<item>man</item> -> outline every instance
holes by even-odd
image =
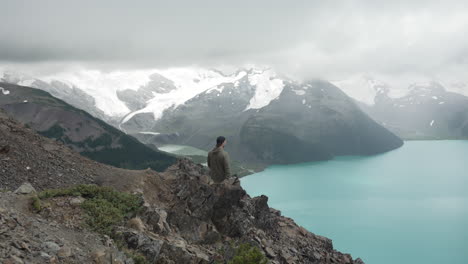
[[[215,183],[219,183],[231,177],[231,174],[228,153],[224,151],[224,147],[227,142],[225,137],[219,136],[216,140],[216,146],[213,150],[208,153],[207,163],[210,170],[210,175]]]

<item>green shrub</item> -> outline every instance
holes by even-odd
[[[132,259],[133,259],[134,263],[137,264],[149,264],[149,263],[146,258],[142,255],[133,251],[127,250],[125,252],[126,256]]]
[[[41,201],[37,196],[35,196],[31,199],[33,200],[32,202],[32,206],[35,211],[38,212],[42,210],[42,206]]]
[[[257,247],[253,246],[248,243],[246,243],[239,245],[236,249],[236,255],[227,263],[230,264],[265,264],[267,263],[267,259]]]
[[[135,214],[141,207],[143,202],[141,197],[127,193],[117,191],[109,187],[102,187],[94,185],[80,185],[69,188],[48,190],[39,193],[37,197],[33,202],[33,207],[41,209],[40,199],[44,199],[63,196],[81,196],[86,199],[81,206],[86,213],[86,224],[92,229],[97,232],[111,236],[114,226],[123,222],[123,220]]]

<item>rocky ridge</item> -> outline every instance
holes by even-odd
[[[103,178],[112,173],[114,177],[124,179],[135,175],[141,173],[141,171],[126,170],[102,164],[81,156],[60,142],[38,135],[34,130],[27,128],[9,116],[0,109],[0,190],[14,190],[20,186],[23,182],[30,182],[36,189],[41,190],[49,188],[57,188],[79,184],[87,184],[96,183],[96,179]]]
[[[83,155],[99,162],[126,169],[145,169],[149,167],[155,170],[162,171],[175,162],[175,157],[146,146],[134,138],[113,127],[82,110],[78,109],[55,97],[46,92],[33,88],[9,84],[0,82],[0,86],[8,90],[8,94],[0,97],[0,107],[16,120],[24,124],[38,132],[42,135],[62,142],[69,147]]]
[[[1,153],[2,189],[8,190],[0,193],[0,260],[4,263],[135,263],[126,256],[116,240],[90,231],[83,224],[83,213],[78,205],[83,202],[83,197],[60,197],[48,202],[52,205],[39,213],[32,212],[31,203],[32,194],[12,193],[20,181],[29,181],[38,190],[75,185],[79,183],[93,183],[140,195],[144,202],[140,211],[125,223],[118,224],[114,230],[116,237],[120,237],[125,247],[142,255],[150,263],[227,263],[235,253],[235,245],[246,243],[258,248],[268,259],[269,263],[364,263],[359,259],[354,260],[350,255],[335,251],[330,239],[313,234],[296,224],[292,219],[282,216],[280,211],[268,207],[268,198],[264,196],[251,198],[234,178],[219,184],[212,184],[205,168],[186,159],[180,160],[162,174],[151,170],[133,171],[120,169],[94,162],[82,157],[65,147],[38,135],[1,113],[0,124],[2,139],[1,146],[8,145],[9,151]],[[22,168],[27,162],[35,173],[28,174]],[[31,188],[23,188],[21,193],[28,193]],[[5,177],[6,172],[14,177]],[[56,155],[50,153],[52,147]],[[3,162],[8,160],[8,168]],[[55,172],[61,171],[61,176]]]

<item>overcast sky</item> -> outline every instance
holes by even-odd
[[[228,1],[216,0],[156,1],[82,0],[78,1],[50,0],[0,0],[1,13],[0,30],[0,64],[22,66],[46,65],[50,67],[76,64],[107,69],[166,67],[193,65],[212,67],[223,65],[241,66],[247,64],[270,65],[281,71],[305,77],[334,78],[351,74],[370,72],[392,75],[405,74],[422,74],[430,76],[445,73],[464,73],[468,63],[468,9],[465,1],[396,0],[388,1],[373,0],[365,1],[306,0],[302,1],[246,0]]]

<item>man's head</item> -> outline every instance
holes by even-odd
[[[227,141],[225,137],[221,136],[219,136],[216,140],[216,146],[219,147],[224,147],[226,145]]]

